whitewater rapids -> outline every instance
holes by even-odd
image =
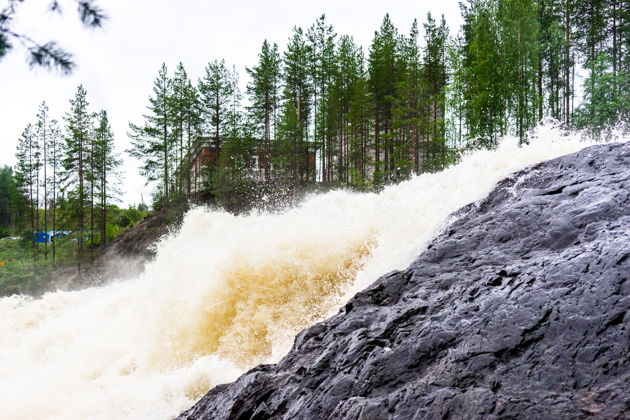
[[[256,364],[277,361],[290,347],[297,332],[336,311],[347,298],[389,271],[406,268],[448,221],[450,213],[487,195],[500,180],[530,165],[576,151],[590,144],[574,136],[541,126],[529,145],[519,148],[515,139],[505,139],[497,150],[473,152],[458,164],[440,173],[422,175],[373,195],[338,191],[312,197],[296,207],[279,214],[254,214],[239,217],[198,208],[188,213],[180,231],[160,241],[156,258],[139,278],[73,292],[51,292],[38,299],[17,296],[0,299],[0,416],[4,419],[111,419],[115,418],[170,419],[189,407],[212,386],[233,380]]]

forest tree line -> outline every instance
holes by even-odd
[[[44,101],[40,105],[34,122],[26,126],[18,142],[15,168],[0,168],[0,228],[2,236],[19,235],[29,245],[23,248],[37,265],[40,260],[48,261],[53,267],[77,263],[79,275],[82,265],[98,246],[103,247],[113,235],[112,224],[114,217],[120,217],[120,213],[114,204],[119,194],[120,175],[118,169],[122,161],[114,149],[114,137],[106,111],[93,112],[89,106],[86,89],[79,86],[61,123],[50,116],[49,108]]]
[[[252,155],[262,157],[263,180],[282,178],[300,184],[317,181],[367,190],[405,179],[412,174],[439,170],[456,161],[462,150],[479,147],[495,147],[502,136],[513,135],[526,142],[527,132],[545,118],[553,118],[568,128],[597,130],[628,119],[630,112],[630,2],[617,0],[588,1],[562,0],[471,0],[460,3],[464,24],[456,35],[451,34],[443,17],[438,21],[429,13],[421,25],[415,20],[407,33],[400,32],[386,14],[366,53],[349,35],[338,35],[323,15],[309,28],[294,27],[284,51],[265,39],[254,66],[245,69],[249,79],[245,92],[240,92],[238,71],[221,60],[209,61],[202,78],[194,84],[181,62],[171,78],[165,64],[160,67],[142,124],[130,124],[131,154],[144,160],[143,172],[148,180],[157,182],[159,195],[168,202],[172,196],[189,195],[193,183],[190,162],[200,141],[222,150],[219,159],[208,169],[207,189],[219,196],[245,185],[251,187],[258,174],[253,174]],[[301,165],[311,151],[317,156],[315,166]],[[580,76],[584,78],[580,97],[575,97]]]

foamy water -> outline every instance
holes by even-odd
[[[381,194],[360,194],[337,191],[310,198],[297,207],[280,214],[257,214],[241,217],[196,208],[187,215],[180,231],[160,242],[157,257],[139,278],[75,292],[52,292],[39,299],[16,297],[0,299],[0,416],[5,419],[104,419],[121,418],[170,419],[189,407],[212,386],[233,380],[256,364],[277,361],[289,349],[297,332],[334,312],[347,298],[388,271],[405,268],[447,222],[450,213],[487,195],[500,180],[532,164],[576,151],[588,145],[575,136],[562,136],[554,129],[542,127],[531,145],[519,148],[515,139],[506,139],[496,151],[478,151],[466,157],[460,164],[437,174],[425,174],[384,190]]]

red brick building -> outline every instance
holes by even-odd
[[[209,183],[208,175],[209,173],[208,168],[218,165],[221,149],[216,146],[212,138],[200,138],[192,152],[190,164],[191,176],[192,182],[191,191],[196,192],[201,190]],[[265,181],[265,169],[267,169],[267,175],[269,179],[275,178],[273,165],[270,161],[269,155],[274,155],[274,149],[267,153],[260,149],[254,151],[251,157],[249,164],[257,178],[261,182]],[[303,180],[313,181],[315,177],[316,165],[316,155],[314,147],[309,147],[299,165],[297,169],[299,173],[311,178]]]

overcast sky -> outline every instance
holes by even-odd
[[[41,69],[29,70],[23,49],[16,48],[0,61],[0,165],[14,165],[16,142],[26,125],[34,121],[39,104],[44,100],[48,103],[52,117],[61,120],[79,83],[85,85],[92,111],[107,110],[116,138],[117,149],[120,153],[130,145],[126,133],[129,121],[141,123],[159,66],[165,61],[171,72],[181,60],[194,83],[200,77],[207,62],[214,59],[225,59],[229,66],[236,65],[243,85],[247,82],[245,67],[255,65],[260,47],[264,39],[278,43],[282,51],[294,25],[307,28],[323,13],[339,34],[351,34],[366,51],[385,14],[389,14],[399,31],[407,33],[415,17],[422,25],[429,10],[438,18],[443,13],[453,33],[461,23],[457,0],[428,1],[361,1],[329,0],[309,1],[287,0],[246,1],[142,0],[97,0],[110,17],[103,30],[87,30],[78,23],[73,1],[66,0],[63,17],[46,13],[46,0],[28,0],[20,8],[14,29],[27,33],[39,41],[55,40],[74,55],[77,66],[71,77]],[[123,153],[124,161],[123,205],[139,203],[141,193],[149,204],[151,187],[144,186],[144,179],[139,175],[136,162]],[[7,0],[0,0],[1,8]]]

